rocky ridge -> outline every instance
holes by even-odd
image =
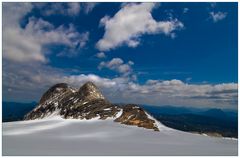
[[[109,102],[102,94],[98,88],[91,82],[87,82],[78,90],[71,87],[65,83],[60,83],[53,86],[48,90],[44,93],[40,100],[38,105],[30,112],[24,117],[25,120],[29,120],[40,119],[48,117],[55,115],[59,115],[63,118],[68,119],[79,119],[83,120],[100,119],[100,120],[113,119],[113,121],[123,124],[136,126],[154,130],[155,132],[160,130],[157,125],[157,121],[149,116],[143,109],[136,105],[132,104],[127,104],[123,106],[118,106]]]

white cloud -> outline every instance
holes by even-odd
[[[58,15],[73,16],[77,16],[80,12],[81,8],[80,3],[75,2],[71,2],[65,3],[57,2],[55,3],[33,3],[33,4],[36,8],[40,10],[41,14],[43,14],[45,16]]]
[[[130,84],[126,95],[130,95],[134,98],[137,98],[138,102],[144,104],[149,104],[158,105],[155,103],[159,102],[159,104],[171,105],[175,104],[176,105],[186,105],[190,106],[197,105],[201,107],[203,106],[220,107],[225,107],[226,105],[231,106],[235,108],[237,107],[237,91],[238,85],[235,83],[219,84],[215,85],[207,84],[188,84],[183,82],[179,80],[173,79],[175,80],[163,80],[165,81],[151,80],[147,81],[144,85],[140,85],[135,83]]]
[[[84,7],[84,13],[87,14],[88,14],[99,4],[95,2],[89,2],[87,3],[82,3],[82,4]]]
[[[224,19],[227,17],[227,13],[225,12],[210,12],[209,15],[210,13],[210,18],[214,21],[212,22],[216,22],[215,23]]]
[[[96,57],[99,58],[106,58],[106,56],[104,52],[100,52],[96,54]]]
[[[12,59],[18,61],[31,60],[35,60],[43,62],[47,60],[45,58],[44,56],[41,52],[41,48],[37,42],[34,39],[30,38],[26,38],[24,34],[24,31],[20,28],[19,23],[22,17],[32,10],[32,5],[29,3],[3,3],[3,57],[5,58]]]
[[[85,3],[74,2],[70,2],[64,3],[60,2],[57,2],[53,3],[34,3],[34,6],[38,9],[39,9],[42,15],[47,16],[57,15],[70,16],[78,16],[82,10],[85,14],[89,14],[94,8],[99,3],[92,2],[88,3],[84,2]]]
[[[61,25],[56,27],[50,23],[41,19],[37,19],[34,17],[30,17],[24,29],[20,25],[20,21],[24,18],[26,14],[30,12],[33,6],[29,3],[4,3],[3,8],[3,57],[7,59],[19,62],[34,61],[43,62],[47,62],[44,52],[42,52],[43,47],[50,44],[61,44],[69,48],[69,50],[79,47],[83,48],[88,40],[88,32],[83,33],[79,33],[71,23],[68,27]],[[65,54],[72,51],[66,50]]]
[[[110,17],[106,15],[105,17],[104,15],[104,17],[100,19],[99,26],[105,26],[108,20],[110,20]]]
[[[77,55],[78,55],[82,48],[83,49],[85,47],[89,39],[89,32],[78,33],[76,32],[74,33],[73,33],[68,36],[66,36],[72,38],[72,44],[74,45],[70,46],[72,45],[66,45],[66,44],[64,45],[69,47],[65,48],[56,55],[59,56],[73,57]],[[72,26],[74,25],[69,25]]]
[[[48,88],[56,83],[65,82],[77,88],[88,81],[93,81],[100,87],[106,97],[113,102],[118,102],[159,105],[178,105],[204,107],[227,108],[237,108],[238,83],[234,83],[210,84],[206,83],[202,84],[189,84],[176,79],[172,80],[149,80],[145,83],[140,84],[136,82],[136,76],[132,72],[133,61],[124,62],[121,58],[115,58],[109,61],[103,63],[101,68],[108,68],[121,74],[120,77],[110,78],[102,77],[95,74],[81,74],[73,75],[67,70],[54,68],[48,65],[42,63],[47,62],[46,55],[42,50],[45,45],[52,44],[62,44],[68,47],[72,50],[79,46],[84,46],[88,39],[88,33],[78,33],[73,25],[66,26],[62,25],[57,27],[42,19],[37,19],[33,17],[29,18],[28,22],[24,28],[18,24],[24,16],[31,11],[33,7],[31,3],[3,3],[3,72],[2,76],[3,80],[3,96],[4,100],[24,101],[37,101]],[[136,4],[126,4],[125,7],[129,7],[136,6]],[[134,38],[132,43],[139,42],[139,39]],[[107,17],[103,23],[107,23],[109,20]],[[132,38],[128,41],[131,42]]]
[[[140,43],[140,40],[139,42],[136,38],[135,40],[129,40],[128,42],[128,46],[133,48],[137,47]]]
[[[80,11],[80,4],[79,3],[69,2],[67,3],[68,7],[67,11],[69,15],[78,15]]]
[[[184,14],[188,13],[189,9],[190,8],[183,8],[183,12]]]
[[[106,62],[101,62],[98,67],[100,69],[105,68],[109,68],[107,69],[113,70],[124,75],[125,76],[130,75],[132,72],[133,71],[131,66],[135,64],[131,61],[127,62],[129,63],[124,63],[124,61],[120,58],[114,58],[110,61]]]
[[[107,51],[113,49],[122,45],[127,45],[130,47],[137,47],[140,43],[140,37],[144,34],[164,34],[168,36],[172,36],[173,32],[184,27],[183,23],[176,19],[172,19],[165,21],[157,21],[152,17],[151,13],[154,8],[158,7],[158,3],[143,3],[139,4],[133,3],[130,3],[123,5],[121,9],[111,18],[108,16],[103,17],[100,21],[100,26],[104,26],[105,32],[103,38],[98,41],[96,45],[97,48],[102,51]]]
[[[130,103],[154,105],[158,106],[165,105],[173,105],[197,107],[229,108],[237,108],[238,83],[207,84],[189,84],[177,79],[169,80],[149,80],[143,84],[139,84],[133,81],[131,78],[122,76],[114,78],[106,78],[93,74],[88,74],[70,75],[66,74],[68,71],[61,70],[47,66],[35,64],[30,66],[28,65],[12,65],[5,62],[3,64],[3,95],[5,99],[12,100],[12,99],[27,100],[32,101],[32,99],[38,100],[45,91],[51,86],[55,84],[64,82],[78,88],[87,81],[93,81],[101,90],[108,99],[113,102]],[[115,61],[115,63],[121,63],[123,62]],[[9,92],[8,89],[12,89]]]
[[[56,28],[50,23],[41,19],[31,18],[30,17],[29,22],[24,30],[27,35],[36,37],[41,44],[49,44],[54,43],[63,44],[70,47],[75,47],[78,45],[82,46],[81,47],[85,46],[85,45],[88,40],[89,33],[87,32],[86,32],[82,34],[78,33],[73,24],[69,24],[68,28],[63,25],[60,25],[60,26]]]
[[[105,67],[111,68],[116,67],[123,64],[123,60],[119,58],[113,58],[111,61],[107,62],[100,62],[102,63],[98,66]]]

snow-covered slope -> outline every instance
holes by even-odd
[[[57,116],[46,119],[3,123],[3,142],[2,147],[3,151],[3,155],[237,155],[238,146],[237,145],[237,140],[217,138],[182,132],[168,128],[160,124],[159,127],[161,132],[154,132],[153,130],[114,123],[112,119],[104,120],[93,120],[63,119]]]

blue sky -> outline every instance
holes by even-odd
[[[124,102],[150,104],[158,106],[167,104],[174,105],[202,107],[228,108],[237,109],[237,83],[238,69],[237,65],[238,49],[237,3],[184,3],[179,3],[3,3],[3,100],[25,102],[38,101],[44,91],[50,86],[59,82],[66,82],[77,88],[89,80],[95,82],[112,102]]]

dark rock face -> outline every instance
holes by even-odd
[[[80,88],[78,92],[78,96],[85,99],[86,100],[90,100],[103,99],[103,100],[105,99],[103,95],[101,93],[99,89],[91,82],[88,82],[86,83]]]
[[[63,93],[68,90],[69,90],[69,88],[67,84],[65,83],[60,83],[58,84],[57,84],[51,87],[48,91],[44,93],[40,100],[39,104],[41,104],[45,102],[47,100],[54,97],[55,96],[59,93]]]
[[[159,131],[159,130],[154,120],[150,119],[146,112],[141,108],[135,105],[131,104],[130,104],[123,107],[123,112],[121,116],[114,120],[117,122],[119,122],[123,124],[130,125],[134,125],[139,127],[143,127],[149,129],[154,129],[155,131]]]
[[[62,108],[60,104],[63,99],[74,94],[75,92],[75,90],[70,87],[66,84],[65,83],[61,83],[53,86],[46,92],[43,95],[40,100],[39,104],[29,113],[24,117],[25,120],[29,120],[40,119],[46,117],[47,117]]]
[[[136,126],[154,130],[159,132],[159,129],[156,124],[156,120],[149,118],[148,114],[141,108],[136,105],[128,105],[121,107],[112,104],[107,100],[105,98],[97,87],[91,82],[87,82],[78,90],[71,88],[67,84],[63,83],[57,84],[52,87],[46,92],[43,95],[39,103],[35,109],[34,109],[23,118],[26,120],[30,120],[39,119],[55,115],[59,115],[66,119],[84,119],[88,120],[93,119],[99,119],[103,120],[108,119],[112,119],[116,122],[119,122],[123,124]]]

